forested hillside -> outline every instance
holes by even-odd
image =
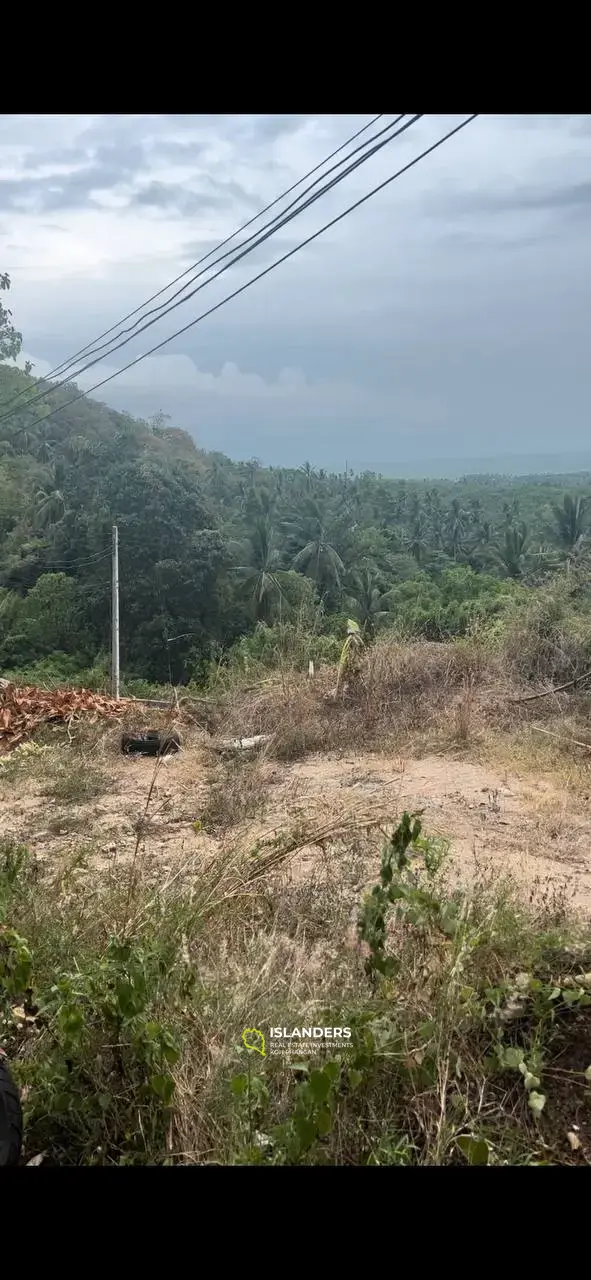
[[[591,882],[590,847],[591,474],[417,481],[241,462],[202,449],[164,413],[142,421],[15,368],[22,340],[0,302],[0,678],[0,817],[0,1162],[57,1165],[591,1165]],[[119,527],[121,690],[125,698],[97,696],[110,680],[112,525]]]
[[[107,675],[110,622],[110,555],[112,523],[120,530],[121,658],[124,674],[157,682],[204,680],[212,659],[218,660],[237,644],[253,654],[271,651],[269,625],[280,623],[285,637],[298,627],[316,636],[317,653],[329,655],[343,637],[347,616],[355,617],[368,638],[384,627],[394,627],[403,634],[437,640],[464,634],[524,599],[565,566],[585,564],[591,497],[591,475],[513,478],[483,475],[452,482],[391,480],[374,474],[328,474],[305,463],[297,471],[233,461],[220,454],[203,452],[162,413],[150,422],[139,421],[86,397],[70,407],[71,384],[27,409],[26,400],[40,388],[30,375],[0,363],[0,670],[29,670],[51,657],[47,671],[67,679],[85,671],[92,679]]]

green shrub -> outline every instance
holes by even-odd
[[[85,647],[86,639],[80,613],[81,605],[80,591],[75,579],[62,572],[42,574],[24,598],[14,594],[3,602],[5,606],[0,614],[0,661],[6,666],[29,665],[51,652],[75,653]]]
[[[122,1164],[164,1161],[175,1084],[171,1071],[180,1054],[170,1021],[190,989],[190,980],[173,927],[168,929],[160,914],[144,920],[144,927],[131,938],[124,931],[110,932],[108,923],[78,909],[74,930],[67,882],[45,878],[44,893],[39,894],[39,868],[27,849],[7,841],[0,846],[0,1013],[4,1018],[3,1045],[12,1060],[12,1069],[22,1089],[27,1155],[43,1150],[55,1161],[66,1164]]]
[[[136,874],[84,881],[79,856],[54,869],[13,840],[0,843],[0,1013],[3,1045],[23,1094],[26,1157],[73,1165],[187,1162],[329,1165],[577,1163],[565,1139],[565,1124],[586,1105],[591,1074],[591,956],[588,940],[566,923],[560,902],[534,915],[499,878],[478,880],[468,894],[445,881],[445,842],[424,837],[417,821],[406,814],[385,841],[378,884],[359,904],[358,942],[342,947],[352,903],[337,891],[345,873],[359,880],[346,845],[339,847],[337,879],[280,883],[272,874],[252,882],[253,853],[245,859],[231,892],[222,890],[226,853],[203,876],[155,883]],[[351,1028],[348,1050],[327,1042],[311,1061],[255,1055],[242,1040],[243,1028],[310,1025]],[[324,944],[319,971],[307,966],[314,937]],[[307,838],[303,830],[290,838],[292,850]],[[313,918],[315,933],[301,932]],[[280,856],[275,840],[270,861]],[[253,882],[262,892],[249,897]]]
[[[400,584],[388,593],[393,626],[402,636],[440,641],[468,635],[476,628],[485,628],[508,611],[517,599],[527,599],[526,590],[511,582],[501,581],[489,575],[477,573],[465,565],[445,569],[434,578],[424,572],[410,581]]]
[[[236,642],[227,653],[223,666],[231,674],[251,675],[268,670],[274,670],[284,664],[301,671],[307,670],[310,659],[318,665],[338,661],[343,641],[335,634],[325,635],[310,631],[292,622],[284,622],[271,627],[264,623],[258,623],[252,633]],[[213,667],[211,678],[215,684],[217,668]]]
[[[545,588],[540,588],[529,594],[526,605],[514,608],[509,614],[502,639],[502,644],[508,670],[524,680],[542,680],[556,685],[575,678],[591,668],[591,618],[586,595],[581,597],[574,582],[562,579]]]
[[[83,686],[88,673],[81,658],[64,652],[56,651],[50,656],[38,659],[28,665],[5,669],[3,673],[4,677],[18,684],[43,686],[51,688],[55,687],[78,686]]]

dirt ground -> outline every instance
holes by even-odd
[[[484,866],[513,877],[530,897],[559,894],[586,917],[591,917],[591,818],[585,796],[572,797],[552,775],[520,777],[483,764],[437,755],[403,760],[387,754],[321,754],[287,764],[261,758],[241,767],[255,771],[248,784],[256,795],[256,812],[218,829],[202,823],[213,785],[225,787],[221,767],[201,743],[195,743],[159,764],[146,814],[146,801],[154,775],[154,760],[123,757],[114,749],[98,762],[106,775],[105,790],[83,803],[52,799],[43,776],[0,780],[0,833],[26,841],[42,859],[83,852],[89,866],[99,868],[123,865],[132,857],[138,838],[138,821],[145,814],[140,839],[151,864],[165,875],[186,857],[208,858],[218,849],[293,830],[305,821],[308,830],[330,828],[331,819],[394,821],[404,808],[423,810],[424,833],[449,840],[452,872],[466,883]],[[302,840],[283,872],[294,880],[307,875],[331,847],[329,836],[321,851],[311,836],[308,845]],[[75,744],[58,748],[65,760],[65,752],[77,753]],[[380,841],[375,839],[376,868]]]

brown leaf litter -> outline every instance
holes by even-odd
[[[70,724],[75,716],[83,714],[95,719],[102,717],[118,717],[134,702],[128,699],[117,700],[109,696],[84,689],[68,689],[46,690],[33,686],[18,686],[3,680],[0,686],[0,754],[10,751],[42,725],[52,721],[59,721]]]

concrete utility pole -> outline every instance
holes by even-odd
[[[112,648],[111,671],[111,691],[114,698],[119,699],[120,695],[119,637],[119,568],[118,545],[118,527],[113,525],[112,532]]]

